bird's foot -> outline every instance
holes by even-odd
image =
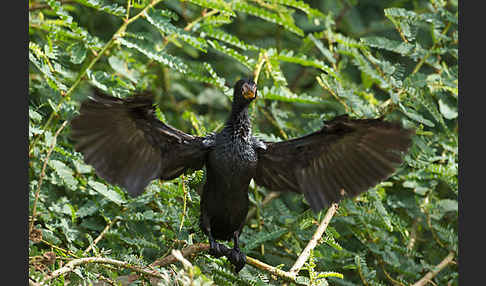
[[[237,273],[245,266],[246,262],[246,255],[238,249],[233,249],[232,248],[227,256],[228,260],[235,266],[235,272]]]
[[[229,252],[229,250],[225,245],[215,242],[210,242],[210,245],[209,254],[217,258],[221,257],[222,256],[227,256]]]

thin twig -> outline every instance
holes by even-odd
[[[103,276],[104,275],[98,274],[97,277],[99,280],[107,283],[113,286],[117,286],[116,282],[111,279],[108,278]]]
[[[127,6],[125,18],[127,21],[129,18],[130,13],[131,5],[132,0],[127,0]]]
[[[428,50],[427,54],[423,57],[415,67],[411,74],[413,75],[413,74],[417,73],[428,58],[434,51],[437,47],[438,46],[438,42],[435,42],[433,46],[429,49]],[[453,23],[449,22],[444,29],[441,34],[444,35],[445,35],[451,26],[451,24]]]
[[[185,181],[185,177],[183,174],[181,177],[182,188],[183,190],[183,210],[180,224],[179,228],[179,232],[181,231],[183,226],[187,210],[187,199],[188,193],[186,189],[184,181]]]
[[[268,58],[265,52],[264,52],[259,55],[259,58],[257,62],[256,68],[254,72],[254,81],[256,85],[258,82],[259,75],[264,64]]]
[[[280,277],[293,282],[296,283],[295,278],[296,280],[297,273],[284,271],[262,262],[256,259],[247,256],[246,259],[248,264],[249,264],[259,269]]]
[[[388,279],[395,285],[406,286],[406,285],[399,281],[391,277],[391,275],[387,272],[385,268],[385,264],[383,260],[381,259],[379,259],[379,262],[384,273],[387,278]]]
[[[190,31],[197,23],[205,18],[206,18],[218,13],[220,11],[216,10],[212,10],[212,11],[205,13],[204,13],[198,18],[194,20],[190,23],[184,27],[185,32],[186,31]]]
[[[432,280],[436,275],[448,265],[451,263],[455,256],[455,253],[451,250],[448,255],[436,266],[435,266],[433,271],[428,272],[425,276],[411,286],[423,286],[430,282],[434,283],[432,281]]]
[[[67,125],[68,121],[64,121],[64,122],[61,126],[56,132],[52,141],[52,143],[50,149],[49,149],[42,168],[39,180],[37,189],[35,194],[35,198],[34,198],[32,215],[29,227],[29,235],[32,231],[34,226],[35,219],[37,214],[37,204],[41,187],[45,174],[45,170],[51,154],[56,144],[57,138],[57,137],[64,127]]]
[[[53,272],[42,281],[44,283],[73,271],[76,267],[82,265],[92,263],[103,264],[107,264],[125,268],[135,271],[142,274],[159,278],[164,278],[161,274],[153,270],[147,270],[135,265],[130,264],[127,262],[101,257],[89,257],[85,258],[75,259],[69,262],[63,267],[58,269]]]
[[[312,249],[316,247],[319,240],[325,231],[330,222],[332,218],[335,214],[338,208],[338,203],[333,203],[326,213],[325,217],[324,217],[311,239],[294,264],[289,271],[290,272],[297,274],[303,265],[304,265],[308,258]]]
[[[69,255],[75,258],[80,258],[80,257],[71,251],[69,250],[64,249],[53,244],[43,239],[40,241],[42,242],[50,247],[62,252],[63,252],[64,255]]]
[[[275,126],[279,131],[282,136],[285,140],[288,140],[288,136],[284,130],[278,125],[277,121],[273,118],[271,114],[268,113],[265,109],[261,109],[261,110],[263,114],[267,119],[267,120]]]
[[[185,248],[181,250],[183,257],[185,257],[190,256],[199,252],[206,251],[210,248],[209,244],[205,243],[196,243]],[[173,255],[169,255],[161,259],[159,259],[149,265],[153,267],[158,266],[163,267],[177,262],[177,259]]]
[[[316,80],[321,87],[329,92],[338,102],[342,104],[345,109],[346,113],[351,113],[356,114],[353,109],[353,108],[347,105],[345,101],[341,98],[326,84],[325,84],[319,76],[316,76]]]
[[[83,255],[85,255],[101,240],[107,232],[119,219],[120,218],[115,218],[108,224],[100,234],[88,247],[83,253]]]
[[[199,22],[203,19],[218,13],[220,11],[216,10],[212,10],[212,11],[205,13],[203,11],[202,15],[186,25],[183,29],[185,30],[183,31],[189,31]],[[164,48],[172,41],[176,38],[177,38],[177,34],[174,33],[164,39],[163,44],[163,48]]]

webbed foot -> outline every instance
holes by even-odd
[[[213,241],[210,241],[210,245],[209,254],[215,257],[216,258],[218,258],[222,256],[227,256],[230,250],[224,245]]]
[[[238,249],[233,249],[232,248],[227,256],[228,260],[235,266],[235,271],[236,273],[240,272],[243,267],[245,266],[246,262],[246,255]]]

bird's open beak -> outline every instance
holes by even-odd
[[[256,84],[245,84],[243,88],[243,94],[244,98],[248,99],[254,99],[256,96],[257,92],[257,88]]]

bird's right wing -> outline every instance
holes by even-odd
[[[152,96],[136,96],[125,99],[121,99],[105,95],[96,90],[95,95],[81,104],[80,114],[71,121],[71,138],[76,141],[75,148],[84,155],[85,161],[93,166],[97,173],[99,175],[110,183],[122,186],[132,195],[140,195],[151,180],[158,178],[169,180],[177,177],[189,168],[194,169],[201,169],[205,162],[207,153],[214,143],[212,136],[204,137],[192,136],[163,123],[156,118]]]
[[[314,211],[318,211],[332,202],[336,202],[346,196],[353,197],[369,189],[392,174],[398,165],[402,163],[402,152],[406,151],[411,143],[412,130],[405,129],[396,123],[385,122],[380,119],[351,119],[346,116],[340,116],[325,124],[322,129],[306,136],[286,141],[273,143],[265,143],[265,148],[258,148],[258,162],[256,174],[254,179],[257,184],[274,191],[290,191],[302,193]]]

